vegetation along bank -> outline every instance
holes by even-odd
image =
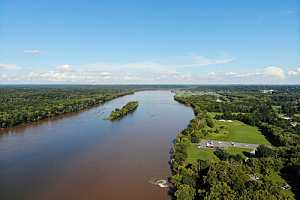
[[[195,115],[186,129],[177,135],[175,144],[173,144],[171,165],[173,173],[171,180],[174,186],[173,190],[174,198],[179,200],[208,199],[246,199],[259,200],[266,199],[299,199],[300,177],[300,136],[299,115],[300,111],[299,92],[289,91],[279,91],[271,93],[263,93],[254,89],[250,91],[229,89],[231,90],[220,90],[204,91],[195,89],[192,91],[178,92],[175,97],[177,101],[193,107]],[[199,144],[201,140],[210,141],[232,141],[232,147],[224,148],[215,148],[209,143],[207,148],[200,148]],[[234,147],[234,142],[253,143],[258,145],[253,154],[253,149]]]
[[[19,124],[38,121],[42,119],[49,118],[67,113],[77,112],[108,101],[121,96],[133,93],[132,90],[104,88],[100,87],[84,86],[74,86],[48,87],[44,86],[36,87],[18,87],[0,87],[0,128],[8,128]]]

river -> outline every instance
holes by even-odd
[[[173,94],[169,91],[144,91],[118,98],[104,104],[79,113],[62,116],[56,119],[46,120],[33,124],[20,126],[0,131],[0,200],[7,200],[97,200],[115,200],[119,199],[130,200],[149,200],[170,199],[167,188],[161,188],[148,182],[154,178],[166,179],[170,174],[169,158],[172,142],[179,131],[185,128],[194,115],[192,109],[173,101]],[[133,99],[139,101],[139,106],[136,111],[119,121],[111,122],[105,119],[114,108],[122,106]]]

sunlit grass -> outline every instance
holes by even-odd
[[[217,140],[224,141],[229,141],[245,143],[260,144],[265,144],[270,145],[270,144],[263,134],[261,133],[257,127],[247,125],[243,123],[238,121],[227,122],[217,121],[216,119],[215,123],[216,127],[215,126],[214,130],[217,128],[219,131],[219,133],[211,133],[204,138],[207,139]]]
[[[198,160],[218,160],[218,158],[214,155],[213,150],[214,149],[208,149],[198,148],[196,145],[192,144],[188,146],[187,151],[188,156],[187,161],[188,163],[192,163]]]

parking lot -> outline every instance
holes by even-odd
[[[206,140],[201,140],[201,141],[198,145],[199,148],[226,148],[231,147],[244,148],[255,149],[260,145],[258,144],[242,143],[226,141],[207,140]]]

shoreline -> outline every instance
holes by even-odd
[[[80,113],[86,111],[95,107],[103,105],[106,103],[116,99],[122,97],[129,95],[133,95],[133,94],[138,91],[135,91],[131,92],[127,92],[121,93],[118,95],[112,98],[102,102],[99,102],[85,108],[78,110],[79,111],[61,113],[50,117],[41,118],[35,121],[30,121],[21,123],[11,126],[3,128],[0,127],[0,135],[3,134],[5,134],[5,131],[8,131],[13,128],[20,128],[33,125],[37,125],[42,122],[45,122],[49,120],[57,120],[66,117],[67,115],[71,115]]]

